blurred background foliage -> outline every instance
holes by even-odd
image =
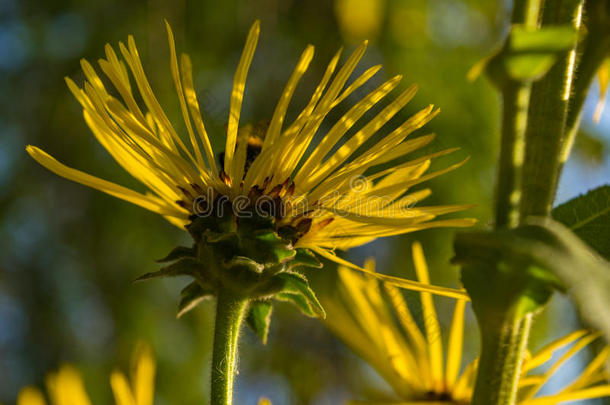
[[[268,119],[299,54],[309,42],[317,47],[313,64],[294,97],[292,113],[303,105],[334,52],[342,45],[349,49],[366,38],[371,43],[359,70],[381,62],[385,67],[368,88],[402,72],[405,85],[417,82],[421,90],[399,118],[405,117],[432,102],[443,110],[424,130],[439,135],[427,151],[457,146],[463,149],[434,163],[441,168],[471,155],[468,165],[429,183],[434,192],[430,202],[479,204],[468,213],[484,226],[490,222],[498,138],[499,98],[487,80],[466,81],[467,70],[500,43],[507,30],[510,2],[482,0],[369,0],[304,1],[288,0],[226,1],[0,0],[0,242],[0,402],[13,403],[20,385],[43,382],[46,372],[68,361],[81,368],[94,403],[110,403],[108,375],[114,364],[126,368],[131,350],[139,339],[150,341],[158,356],[157,404],[199,404],[207,395],[213,303],[205,303],[178,321],[175,315],[181,280],[131,284],[138,275],[157,268],[155,261],[176,245],[188,243],[187,235],[149,212],[55,176],[25,156],[24,145],[37,144],[66,164],[141,190],[140,185],[126,175],[92,137],[83,120],[80,107],[67,90],[62,77],[83,78],[78,61],[82,56],[93,62],[103,56],[103,46],[134,35],[153,88],[174,122],[182,122],[171,79],[164,18],[174,26],[178,49],[192,55],[196,85],[205,120],[216,150],[222,150],[232,77],[250,24],[261,18],[262,35],[246,87],[243,122]],[[266,347],[247,330],[244,334],[236,403],[253,404],[260,395],[269,396],[275,404],[335,404],[387,389],[378,376],[347,350],[317,321],[302,317],[292,308],[278,306]],[[375,242],[350,252],[346,257],[358,263],[373,254],[382,273],[413,277],[409,246],[414,239],[422,241],[430,263],[433,283],[458,286],[457,268],[450,266],[452,230],[431,230]],[[610,117],[606,112],[596,126],[591,119],[598,96],[595,84],[585,107],[584,127],[575,152],[565,170],[556,201],[561,202],[609,180]],[[577,316],[565,298],[558,296],[538,319],[532,343],[535,347],[577,326]],[[317,289],[333,290],[335,268],[331,265],[311,275]],[[478,336],[473,316],[468,317],[465,363],[477,354]],[[451,303],[439,298],[441,319],[449,323]],[[576,363],[559,377],[567,380],[582,366]]]

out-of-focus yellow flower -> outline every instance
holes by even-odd
[[[391,285],[379,283],[376,279],[361,275],[340,266],[337,295],[322,295],[321,300],[327,311],[326,325],[349,347],[377,370],[393,389],[399,400],[393,404],[469,404],[471,399],[477,367],[476,359],[461,370],[463,344],[465,300],[457,300],[449,333],[445,357],[442,332],[431,294],[420,292],[421,313],[423,320],[423,331],[416,321],[401,292]],[[519,387],[519,405],[551,405],[574,400],[610,396],[610,384],[604,383],[609,378],[604,366],[610,351],[609,346],[603,349],[576,380],[555,394],[535,397],[540,389],[562,364],[600,336],[580,329],[550,344],[525,360]],[[419,243],[415,243],[412,250],[417,276],[422,283],[429,283],[428,271],[422,247]],[[557,361],[552,358],[553,354],[571,344],[572,345]],[[535,374],[534,369],[545,364],[550,367],[544,374]],[[374,271],[374,262],[370,260],[365,265],[369,271]]]
[[[286,124],[286,112],[297,85],[313,58],[314,46],[307,46],[284,88],[269,124],[263,129],[248,125],[240,127],[239,121],[246,80],[258,40],[260,28],[257,21],[251,28],[235,74],[231,95],[224,156],[218,164],[202,119],[194,87],[190,57],[184,54],[178,60],[171,27],[167,24],[170,52],[170,66],[188,138],[185,143],[157,100],[146,77],[133,37],[128,38],[127,46],[119,42],[121,60],[111,45],[106,45],[106,57],[98,64],[123,100],[117,99],[87,61],[81,61],[86,80],[82,89],[67,78],[68,86],[82,106],[85,120],[98,140],[124,169],[148,188],[149,192],[141,193],[63,165],[41,149],[29,145],[26,150],[36,160],[54,173],[160,214],[182,228],[221,198],[242,209],[260,201],[280,207],[274,214],[274,227],[281,234],[292,235],[290,242],[296,248],[310,249],[324,257],[338,261],[333,250],[351,248],[379,238],[435,227],[464,227],[474,224],[473,219],[454,219],[438,220],[438,216],[467,209],[469,205],[419,206],[420,202],[431,193],[428,189],[412,192],[410,188],[456,168],[464,162],[427,174],[432,158],[455,151],[451,148],[404,162],[409,154],[431,142],[435,136],[427,135],[406,140],[407,136],[430,121],[438,112],[431,104],[406,120],[370,146],[363,148],[415,95],[418,86],[410,85],[368,122],[363,117],[401,83],[402,75],[393,77],[364,96],[333,124],[317,145],[312,148],[318,130],[331,111],[372,78],[381,69],[379,64],[368,69],[347,86],[348,81],[364,54],[368,42],[362,42],[341,67],[337,68],[341,51],[334,56],[309,102],[292,123]],[[346,135],[357,126],[353,136]]]
[[[272,405],[271,401],[267,398],[264,397],[259,399],[258,405]]]
[[[344,35],[350,39],[356,40],[369,39],[377,37],[383,23],[386,4],[386,0],[335,0],[335,10],[339,26]]]
[[[114,371],[111,376],[110,381],[116,405],[152,405],[154,396],[155,361],[151,350],[147,345],[141,344],[134,353],[131,381],[120,371]],[[92,405],[86,392],[84,384],[78,371],[70,365],[64,365],[56,372],[49,375],[46,381],[47,390],[50,401],[53,405]],[[17,405],[46,405],[46,401],[42,392],[37,388],[29,386],[21,390],[18,397]]]

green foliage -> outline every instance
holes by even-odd
[[[261,340],[265,345],[266,343],[271,319],[272,305],[269,301],[254,301],[251,305],[246,321],[249,326]]]
[[[162,263],[171,262],[179,259],[183,257],[193,256],[195,253],[194,247],[188,248],[190,247],[177,246],[179,247],[174,248],[170,253],[163,258],[157,260],[157,263]]]
[[[179,318],[186,313],[197,306],[200,302],[207,298],[213,297],[213,290],[209,289],[203,288],[199,282],[193,281],[184,288],[180,293],[181,297],[178,307],[178,311],[177,316]]]
[[[527,255],[515,254],[515,248],[510,244],[515,243],[518,248],[520,246],[514,230],[500,230],[497,231],[461,233],[456,237],[455,246],[456,255],[453,261],[463,266],[461,275],[462,281],[472,300],[474,310],[480,322],[499,322],[506,317],[517,318],[523,317],[527,313],[536,311],[546,303],[552,294],[554,288],[560,287],[560,281],[550,273],[531,262]]]
[[[572,48],[577,37],[577,32],[570,26],[548,26],[535,30],[531,30],[515,24],[512,28],[508,38],[503,47],[498,50],[495,54],[481,61],[471,71],[471,77],[476,77],[481,71],[486,70],[493,82],[501,86],[508,80],[524,82],[530,82],[541,78],[547,73],[560,56],[566,53]]]
[[[135,280],[136,281],[142,281],[156,278],[167,277],[173,277],[186,275],[189,276],[194,276],[202,270],[202,263],[192,257],[182,257],[170,265],[164,267],[157,271],[146,273]]]
[[[235,216],[227,202],[218,201],[217,212],[222,214],[193,218],[187,228],[194,241],[192,248],[179,246],[158,262],[174,262],[157,271],[145,274],[136,281],[162,277],[190,276],[195,279],[181,291],[181,297],[178,307],[178,317],[188,312],[206,298],[215,297],[227,292],[232,296],[249,301],[251,306],[246,321],[262,341],[266,342],[271,315],[271,298],[292,303],[304,314],[311,317],[324,317],[325,313],[305,277],[293,270],[298,267],[321,268],[322,264],[309,249],[294,249],[292,234],[285,229],[279,233],[275,229],[275,219],[271,217],[249,216]]]
[[[468,233],[459,235],[456,241],[456,261],[467,264],[462,275],[464,284],[472,297],[475,311],[491,314],[500,305],[506,309],[497,296],[498,292],[506,296],[510,304],[509,308],[529,312],[534,310],[547,300],[553,288],[565,289],[575,301],[584,319],[596,328],[600,329],[610,340],[610,314],[607,310],[610,306],[610,264],[594,252],[570,230],[554,220],[532,218],[527,224],[511,230],[503,230],[484,233]],[[489,268],[496,269],[490,272]]]
[[[573,231],[574,233],[608,260],[610,257],[610,185],[605,185],[588,192],[588,193],[575,198],[557,207],[552,212],[553,218],[562,223]]]
[[[296,251],[297,252],[294,258],[290,263],[290,270],[298,267],[319,268],[318,269],[323,267],[322,263],[310,250],[302,248],[297,248]]]
[[[279,300],[287,301],[291,302],[299,308],[303,314],[312,317],[326,317],[325,311],[312,290],[305,276],[298,273],[282,273],[277,276],[283,281],[283,287],[276,297]]]

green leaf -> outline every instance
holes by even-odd
[[[281,301],[289,302],[296,306],[301,312],[303,314],[310,317],[318,317],[316,313],[312,307],[309,303],[306,298],[304,298],[301,294],[297,294],[282,292],[277,294],[274,298]]]
[[[268,255],[267,262],[278,263],[282,263],[288,261],[296,255],[296,252],[292,245],[281,238],[273,231],[263,231],[257,233],[254,238],[256,242],[256,246],[261,246],[259,247],[268,251],[264,253]]]
[[[184,288],[181,292],[181,299],[178,306],[178,310],[177,317],[179,318],[192,309],[196,307],[199,303],[205,299],[213,297],[214,293],[212,289],[204,289],[197,281],[193,281]]]
[[[239,270],[247,270],[254,273],[258,274],[262,273],[264,269],[264,265],[261,264],[247,257],[241,256],[235,256],[223,266],[228,269]]]
[[[162,277],[172,277],[184,275],[188,275],[195,276],[202,271],[202,263],[195,258],[187,257],[183,257],[177,261],[157,271],[147,273],[137,278],[135,281],[140,281]]]
[[[558,286],[554,279],[560,280],[579,308],[582,317],[594,327],[601,330],[610,341],[610,265],[610,264],[592,250],[571,231],[563,225],[550,219],[530,218],[528,224],[515,229],[481,233],[462,234],[456,241],[456,260],[463,263],[488,263],[493,260],[499,262],[512,263],[515,269],[523,268],[536,269],[533,274],[539,281]],[[506,289],[513,288],[507,284]],[[470,274],[465,274],[467,280]]]
[[[605,185],[590,191],[586,194],[575,198],[553,209],[552,214],[553,218],[562,223],[569,228],[585,242],[608,260],[610,257],[610,185]]]
[[[290,263],[290,268],[293,269],[300,266],[304,267],[315,268],[322,268],[323,266],[322,262],[308,249],[301,248],[296,249],[296,254]]]
[[[168,255],[161,259],[156,260],[157,263],[161,263],[170,262],[178,259],[184,257],[191,257],[196,255],[196,251],[194,247],[188,248],[189,247],[178,246],[171,251]]]
[[[286,262],[295,256],[296,252],[291,243],[283,239],[276,234],[274,230],[259,230],[247,235],[241,235],[240,244],[240,254],[251,258],[257,262],[265,265],[265,266],[278,264]]]
[[[246,320],[251,329],[252,329],[261,340],[263,344],[266,344],[270,322],[271,321],[272,305],[269,301],[257,301],[252,304]]]
[[[276,298],[281,300],[293,302],[304,314],[308,316],[325,318],[326,315],[324,310],[310,286],[306,278],[301,274],[289,272],[284,272],[275,276],[283,282],[283,287],[280,293],[276,294]]]

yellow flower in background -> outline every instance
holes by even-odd
[[[346,37],[356,40],[361,40],[365,38],[376,38],[381,29],[384,18],[386,4],[385,0],[335,0],[335,9],[338,25]]]
[[[154,392],[155,362],[151,349],[145,345],[140,345],[133,354],[134,361],[131,378],[131,383],[123,372],[115,371],[111,374],[110,382],[114,396],[116,405],[153,405]],[[71,366],[67,365],[61,367],[58,371],[49,375],[46,381],[47,390],[50,401],[53,405],[91,405],[81,377],[78,371]],[[17,405],[46,405],[46,401],[42,392],[34,387],[24,387],[18,395]]]
[[[159,214],[183,228],[220,198],[227,198],[234,206],[251,204],[261,198],[283,208],[275,214],[275,229],[291,229],[294,248],[307,248],[329,259],[339,261],[334,251],[364,244],[376,238],[436,227],[473,225],[473,219],[436,219],[439,215],[456,212],[470,207],[465,205],[418,206],[431,193],[429,189],[410,191],[412,187],[456,168],[464,162],[428,174],[432,158],[450,153],[456,149],[444,150],[406,161],[408,155],[430,143],[435,135],[406,138],[429,121],[439,112],[432,106],[426,107],[381,137],[373,138],[415,95],[417,87],[412,85],[402,91],[370,120],[362,117],[400,84],[401,76],[392,77],[358,100],[338,121],[328,124],[328,130],[320,130],[324,120],[334,108],[343,103],[380,70],[381,66],[373,66],[347,84],[367,46],[365,41],[338,67],[341,50],[333,57],[309,102],[292,122],[288,121],[286,112],[297,85],[313,58],[314,48],[309,45],[301,56],[280,97],[268,126],[240,125],[240,115],[246,79],[259,37],[259,22],[251,27],[235,75],[231,95],[224,156],[218,164],[202,119],[194,85],[190,58],[185,53],[178,58],[171,29],[167,23],[171,59],[170,67],[188,137],[185,142],[160,105],[145,74],[133,37],[128,38],[127,45],[119,43],[120,54],[106,44],[106,58],[99,61],[100,68],[115,88],[109,91],[90,63],[82,59],[81,65],[87,80],[81,89],[70,79],[66,79],[68,86],[82,106],[85,120],[97,139],[121,166],[148,188],[148,192],[141,193],[63,165],[41,149],[28,145],[27,152],[41,164],[58,175],[115,196]],[[322,132],[319,143],[313,140]]]
[[[399,400],[383,404],[470,404],[477,368],[477,360],[473,361],[461,371],[466,300],[460,298],[456,302],[448,337],[445,357],[444,339],[431,294],[420,292],[421,316],[424,327],[420,327],[400,291],[390,285],[340,267],[338,289],[334,295],[322,295],[320,299],[327,311],[325,323],[329,329],[376,370],[392,388]],[[540,389],[566,361],[599,337],[596,333],[581,330],[572,333],[550,344],[525,360],[519,385],[519,405],[551,405],[569,401],[610,396],[610,386],[605,364],[609,357],[610,347],[605,347],[573,382],[555,394],[535,397]],[[412,246],[416,274],[421,283],[429,283],[428,271],[422,247],[418,242]],[[535,369],[545,364],[549,370],[541,374],[536,373]],[[557,359],[552,355],[570,345],[569,349]],[[375,271],[373,261],[369,260],[365,266],[371,272]],[[380,402],[357,402],[371,404]]]

